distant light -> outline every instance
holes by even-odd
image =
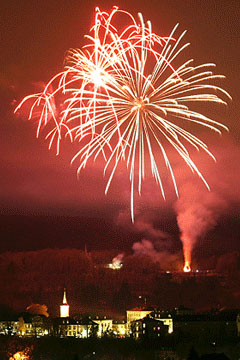
[[[199,271],[197,268],[196,272],[198,273]]]
[[[110,269],[117,270],[121,269],[123,265],[122,263],[115,262],[113,263],[108,264],[108,266]]]

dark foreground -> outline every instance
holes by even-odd
[[[164,339],[150,340],[145,339],[137,342],[132,339],[112,339],[108,338],[104,339],[62,339],[49,337],[36,339],[37,338],[17,338],[4,336],[0,338],[0,360],[8,360],[12,357],[17,360],[113,360],[157,360],[155,359],[174,360],[186,359],[193,360],[198,359],[205,360],[209,359],[218,360],[238,360],[240,355],[240,340],[236,338],[227,339],[218,344],[204,342],[201,338],[193,339],[185,339],[172,336]],[[18,351],[20,355],[13,357]],[[27,357],[22,357],[24,353]]]

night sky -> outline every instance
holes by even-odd
[[[240,4],[238,0],[161,0],[139,1],[133,0],[113,2],[109,1],[38,0],[18,1],[10,0],[1,4],[0,13],[1,52],[0,63],[0,154],[1,173],[0,184],[0,251],[22,251],[49,248],[74,248],[83,249],[86,243],[89,250],[112,249],[119,251],[132,252],[132,245],[137,242],[141,252],[146,250],[143,240],[151,242],[156,252],[168,254],[178,253],[181,248],[176,213],[179,206],[199,206],[208,212],[211,221],[198,236],[193,255],[195,261],[204,264],[203,259],[240,249],[239,241],[240,225],[239,219],[240,209],[239,167],[240,149],[239,100],[239,58],[240,53],[239,32]],[[186,29],[185,41],[192,44],[182,57],[193,58],[196,64],[212,62],[217,64],[215,72],[227,76],[219,84],[232,95],[233,101],[227,106],[203,106],[203,111],[229,127],[229,133],[223,132],[222,137],[200,129],[199,135],[207,144],[218,160],[216,164],[203,153],[191,153],[212,189],[210,195],[199,179],[173,155],[175,171],[181,197],[178,203],[168,174],[163,167],[162,172],[167,201],[162,200],[159,189],[150,176],[144,183],[141,197],[135,196],[136,223],[132,225],[130,217],[130,185],[125,163],[121,165],[114,178],[108,196],[103,195],[107,179],[103,177],[103,162],[90,163],[77,180],[76,173],[77,164],[70,166],[70,161],[77,148],[77,144],[72,145],[65,141],[60,156],[55,156],[54,148],[49,151],[44,132],[36,139],[36,123],[27,121],[27,113],[13,114],[14,108],[25,95],[32,93],[62,69],[64,54],[70,48],[79,48],[85,44],[84,38],[93,22],[95,5],[108,12],[114,4],[136,16],[141,11],[145,20],[151,20],[153,31],[164,36],[169,35],[175,24],[180,22],[179,33]]]

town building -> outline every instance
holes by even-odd
[[[106,316],[102,317],[96,316],[93,320],[97,325],[98,323],[98,331],[97,333],[98,337],[101,337],[105,335],[110,335],[108,334],[112,333],[113,325],[113,320],[111,319],[107,319],[107,317]]]
[[[169,334],[173,333],[173,321],[171,313],[166,311],[159,310],[155,310],[148,315],[156,320],[160,321],[165,325],[168,327],[168,332]]]
[[[68,317],[69,318],[60,318],[62,317],[54,319],[54,323],[53,327],[54,331],[54,335],[60,337],[65,337],[86,338],[93,337],[97,336],[98,330],[98,324],[96,323],[88,317],[82,319],[76,320],[72,318]]]
[[[130,324],[134,321],[144,318],[149,315],[150,317],[154,319],[162,322],[163,324],[168,326],[168,332],[169,334],[173,332],[173,320],[171,315],[170,312],[163,311],[158,309],[154,309],[153,307],[145,308],[141,307],[137,307],[130,310],[127,310],[127,321],[129,332],[130,330]]]
[[[68,337],[83,338],[111,336],[119,338],[131,336],[136,339],[147,338],[157,338],[164,335],[173,333],[177,335],[185,337],[198,336],[205,337],[214,343],[216,339],[240,336],[240,315],[239,310],[218,310],[199,313],[195,312],[191,309],[181,307],[172,311],[165,311],[151,307],[147,308],[141,307],[137,307],[126,311],[126,320],[117,321],[105,316],[97,316],[93,317],[80,315],[73,318],[69,316],[70,312],[70,308],[67,301],[66,289],[64,289],[63,296],[63,300],[60,306],[60,316],[54,319],[41,315],[31,314],[27,312],[21,314],[17,317],[0,319],[0,335],[8,335],[30,337],[39,337],[51,335],[59,337]]]
[[[1,320],[0,323],[0,334],[3,335],[19,335],[19,323],[18,318],[12,318],[8,320]]]
[[[128,336],[127,335],[127,324],[125,320],[113,320],[112,331],[113,331],[113,335],[120,338]]]
[[[163,324],[163,322],[155,319],[149,315],[145,317],[131,322],[130,329],[131,336],[136,339],[144,339],[142,338],[152,339],[160,337],[168,334],[168,326]]]
[[[137,320],[141,319],[145,317],[153,311],[153,308],[149,309],[142,307],[135,307],[135,308],[128,310],[127,311],[127,324],[130,325],[130,323],[136,320]]]

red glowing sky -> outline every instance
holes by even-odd
[[[102,163],[90,164],[77,181],[74,166],[70,167],[69,163],[75,149],[65,144],[65,151],[57,158],[53,151],[47,151],[47,144],[43,138],[35,139],[36,124],[24,121],[24,115],[18,117],[13,115],[14,104],[25,95],[34,91],[38,83],[44,82],[61,69],[65,51],[70,48],[81,47],[83,43],[83,35],[87,33],[93,19],[95,6],[109,10],[114,4],[110,1],[60,1],[50,0],[41,2],[34,0],[30,2],[13,1],[1,5],[1,25],[0,93],[1,115],[0,130],[1,174],[0,183],[2,244],[0,250],[20,250],[50,247],[76,247],[83,248],[85,241],[90,247],[130,249],[133,243],[145,239],[155,241],[161,239],[160,250],[176,252],[181,248],[174,209],[176,200],[173,189],[164,169],[163,177],[167,191],[167,202],[163,201],[152,179],[147,180],[143,187],[143,197],[136,199],[136,225],[130,223],[129,204],[130,188],[124,164],[116,175],[108,196],[103,195],[106,181],[102,176]],[[226,80],[222,82],[222,87],[232,95],[233,101],[227,108],[213,108],[211,115],[217,120],[229,126],[231,136],[224,134],[220,137],[202,133],[203,137],[218,160],[216,165],[203,154],[195,154],[199,166],[213,190],[213,194],[209,196],[201,183],[174,157],[176,176],[187,203],[193,198],[195,205],[203,200],[214,219],[213,224],[204,230],[206,240],[200,239],[197,256],[213,255],[218,241],[218,251],[226,251],[231,247],[238,250],[237,237],[239,230],[239,157],[240,153],[239,140],[240,131],[239,120],[239,40],[238,23],[240,14],[238,1],[216,0],[198,2],[194,0],[184,1],[179,0],[145,1],[122,1],[117,2],[118,6],[131,12],[136,16],[139,11],[143,13],[145,20],[151,19],[154,31],[162,35],[168,35],[175,24],[179,22],[181,30],[187,29],[186,41],[192,42],[189,51],[197,63],[212,62],[217,63],[217,73],[226,75]]]

